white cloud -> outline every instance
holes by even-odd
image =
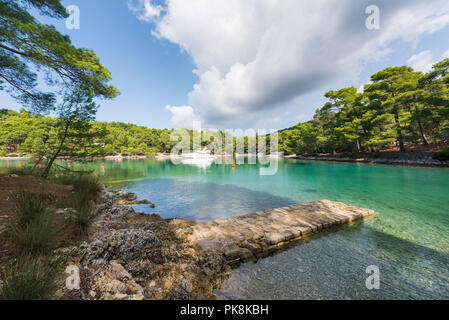
[[[442,58],[444,59],[449,58],[449,50],[448,50],[443,54]]]
[[[158,17],[159,17],[163,9],[161,5],[155,5],[149,0],[127,0],[128,9],[136,15],[139,20],[149,22]]]
[[[302,97],[318,90],[324,91],[344,80],[354,79],[360,71],[362,61],[378,59],[391,52],[389,45],[396,40],[404,40],[416,45],[422,35],[435,32],[449,24],[449,2],[445,0],[426,1],[422,0],[381,0],[375,1],[380,8],[381,29],[377,31],[367,30],[365,26],[365,10],[372,0],[314,0],[166,0],[164,7],[154,11],[155,6],[150,4],[149,8],[140,7],[155,25],[153,35],[161,39],[166,39],[178,45],[192,56],[199,79],[189,96],[189,104],[208,125],[220,127],[250,127],[264,119],[273,120],[273,110],[277,108],[290,107]]]
[[[197,115],[195,115],[194,109],[190,106],[174,106],[166,105],[165,110],[170,112],[172,116],[171,117],[171,121],[172,125],[176,128],[186,128],[190,129],[193,128],[194,122],[200,120]]]
[[[430,71],[433,67],[433,65],[439,61],[434,59],[434,56],[432,52],[428,50],[426,50],[421,52],[410,57],[407,62],[413,69],[417,71],[426,72]],[[449,58],[449,50],[448,50],[441,56],[440,60],[444,59]]]
[[[428,51],[423,51],[410,57],[407,62],[415,71],[427,72],[431,70],[434,63],[434,58],[432,52]]]

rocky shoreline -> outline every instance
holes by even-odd
[[[60,295],[70,299],[101,300],[164,300],[215,299],[215,289],[221,286],[222,282],[229,277],[231,271],[224,257],[221,253],[202,250],[187,240],[191,227],[196,223],[182,219],[163,219],[157,215],[151,215],[135,212],[131,206],[122,204],[135,201],[135,195],[121,191],[112,192],[104,188],[95,206],[97,212],[94,224],[88,240],[76,246],[56,250],[53,255],[61,266],[76,266],[80,271],[80,290],[61,289]]]
[[[364,163],[376,164],[395,165],[417,166],[434,167],[449,167],[449,161],[440,161],[433,158],[436,153],[421,152],[419,153],[404,153],[402,154],[396,153],[388,157],[380,154],[366,155],[355,155],[347,156],[339,155],[333,156],[329,155],[315,156],[292,156],[286,157],[292,159],[314,161],[330,161],[341,162]]]
[[[393,153],[392,155],[384,154],[356,154],[347,156],[343,155],[330,155],[308,156],[295,155],[281,156],[282,158],[312,161],[331,161],[340,162],[363,163],[375,164],[394,165],[419,166],[430,167],[449,167],[449,161],[440,161],[433,158],[436,154],[432,152],[410,152],[406,153]],[[166,160],[170,159],[170,154],[158,154],[151,156],[107,156],[103,158],[106,160],[134,160],[149,159]],[[22,157],[0,157],[0,160],[29,160],[33,158],[24,156]],[[245,156],[251,156],[246,154]]]

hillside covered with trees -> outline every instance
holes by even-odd
[[[329,100],[323,107],[317,110],[312,121],[298,124],[295,129],[284,131],[282,148],[288,153],[306,155],[322,153],[345,153],[372,152],[394,147],[402,152],[406,151],[406,145],[412,146],[434,144],[448,145],[449,139],[449,58],[434,65],[433,70],[426,74],[416,72],[411,68],[406,66],[398,67],[391,67],[372,75],[370,84],[364,86],[364,92],[360,93],[355,87],[344,88],[336,91],[329,91],[325,95]]]
[[[289,154],[307,155],[337,153],[352,153],[380,151],[384,149],[406,151],[407,147],[432,144],[446,146],[449,141],[449,58],[436,64],[431,72],[424,74],[405,66],[388,68],[371,76],[372,83],[365,86],[363,94],[353,87],[327,92],[325,95],[329,100],[323,107],[317,110],[312,120],[279,132],[279,150]],[[59,156],[83,157],[94,156],[121,155],[125,156],[150,155],[170,152],[178,142],[170,139],[174,129],[155,129],[119,122],[97,122],[91,117],[49,117],[23,110],[19,112],[3,109],[0,113],[0,155],[21,154],[43,158],[62,145]],[[248,142],[257,137],[226,137],[223,131],[211,132],[202,132],[202,148],[222,140],[222,149],[233,140],[235,152],[237,143],[244,144],[244,152],[248,154]],[[189,150],[195,150],[201,146],[193,145],[193,138]],[[76,103],[90,103],[77,97]],[[267,139],[267,149],[269,149],[269,139]],[[194,131],[189,130],[191,137]]]
[[[170,153],[173,147],[179,143],[171,140],[172,133],[176,136],[175,129],[153,129],[128,123],[112,122],[84,121],[82,131],[75,127],[70,129],[65,135],[65,142],[59,156],[83,157],[96,156],[109,156],[120,155],[127,156],[154,155],[158,153]],[[15,154],[43,157],[61,143],[61,132],[59,123],[62,119],[30,113],[24,109],[19,112],[3,109],[0,113],[0,156]],[[212,146],[216,150],[220,150],[219,141],[221,141],[221,150],[225,150],[226,145],[233,143],[235,152],[237,144],[242,144],[245,152],[248,152],[248,142],[259,137],[239,137],[225,136],[224,131],[203,131],[201,146],[193,144],[193,130],[188,130],[191,140],[189,145],[183,147],[193,151],[201,147]],[[268,136],[267,141],[268,150],[270,141]]]

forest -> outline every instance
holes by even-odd
[[[355,87],[344,88],[339,90],[326,92],[325,96],[328,100],[323,107],[317,110],[312,121],[298,124],[296,128],[283,132],[282,147],[285,152],[305,155],[325,153],[352,153],[381,151],[386,148],[405,152],[408,146],[428,145],[430,144],[447,145],[449,138],[449,98],[448,94],[449,78],[449,58],[434,65],[432,70],[428,73],[415,72],[412,68],[405,66],[387,68],[371,76],[371,83],[364,86],[363,92],[359,92]]]
[[[428,144],[446,146],[449,140],[449,58],[435,64],[431,71],[425,74],[418,72],[407,66],[391,67],[372,75],[370,84],[365,85],[362,93],[354,87],[350,87],[328,92],[324,95],[328,100],[323,107],[317,110],[312,120],[280,132],[279,139],[279,150],[287,154],[307,155],[370,152],[395,149],[402,152],[407,151],[408,147]],[[45,116],[22,109],[20,112],[4,109],[0,111],[0,156],[15,154],[35,156],[45,158],[61,145],[59,156],[83,157],[96,156],[119,155],[125,156],[152,155],[159,153],[169,153],[178,142],[170,139],[174,129],[152,129],[138,125],[116,122],[99,122],[90,117],[57,117]],[[228,137],[223,131],[211,132],[202,132],[201,148],[221,141],[223,152],[227,143],[234,143],[234,153],[239,142],[243,144],[245,154],[253,150],[248,150],[248,142],[259,137]],[[191,142],[189,150],[195,150],[201,146],[193,145],[193,131],[190,129]],[[78,96],[75,104],[90,104]],[[269,151],[270,143],[268,136],[267,148]],[[214,150],[221,150],[216,144]]]
[[[183,148],[193,151],[206,146],[215,150],[225,150],[226,145],[233,145],[234,152],[240,143],[247,154],[248,146],[252,139],[258,139],[257,135],[253,137],[234,137],[222,131],[201,131],[201,146],[193,142],[193,131],[184,129],[179,130],[171,129],[152,129],[132,124],[117,122],[80,121],[72,120],[79,123],[61,134],[61,123],[64,119],[32,113],[23,109],[19,112],[3,109],[0,112],[0,156],[13,155],[23,155],[44,158],[64,140],[63,148],[58,155],[62,157],[69,157],[82,158],[120,155],[125,156],[150,156],[160,153],[170,153],[175,145],[181,142],[181,138],[176,136],[186,132],[190,137],[190,144],[186,145],[180,144]],[[266,138],[268,151],[270,139]],[[172,141],[171,135],[175,137]]]

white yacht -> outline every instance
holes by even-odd
[[[198,150],[192,153],[184,154],[181,156],[185,159],[215,159],[215,156],[211,155],[209,150],[205,149],[201,150]]]
[[[187,165],[192,165],[197,166],[203,168],[207,168],[211,166],[215,159],[215,156],[211,155],[209,150],[205,149],[201,150],[198,150],[192,153],[182,155],[182,164]]]

